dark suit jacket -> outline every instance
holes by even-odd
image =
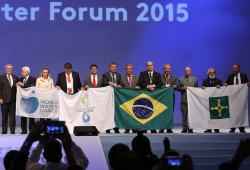
[[[234,85],[234,74],[232,74],[228,75],[228,77],[226,83],[229,85]],[[241,83],[242,84],[249,82],[246,74],[242,73],[240,73]]]
[[[12,99],[12,102],[15,102],[16,100],[16,84],[18,81],[18,77],[14,75],[11,75],[13,80],[13,83],[12,88],[10,85],[7,77],[6,74],[4,74],[0,76],[0,99],[3,99],[3,103],[9,103]]]
[[[63,73],[59,73],[58,76],[56,84],[56,86],[60,86],[61,89],[66,93],[67,93],[67,85],[65,72],[61,72]],[[80,80],[79,73],[77,72],[72,71],[73,85],[73,90],[74,94],[78,92],[78,89],[81,89],[82,85]]]
[[[214,78],[214,83],[210,83],[210,78],[206,78],[208,79],[204,79],[203,82],[202,86],[209,87],[216,87],[218,85],[222,86],[222,83],[220,79]]]
[[[102,75],[103,79],[103,86],[108,86],[110,81],[112,81],[112,78],[110,74],[110,71],[107,72]],[[121,78],[121,74],[120,74],[116,72],[115,71],[116,77],[116,84],[119,85],[120,85]]]
[[[91,75],[84,78],[84,87],[87,85],[89,85],[90,88],[94,88],[93,84],[91,80]],[[102,77],[98,75],[97,76],[97,83],[96,87],[102,87],[103,85],[103,77]]]
[[[28,80],[26,80],[26,82],[24,86],[19,86],[22,88],[27,88],[32,86],[36,86],[36,78],[34,77],[29,76]],[[23,79],[25,78],[21,77],[22,78],[18,79],[18,83],[19,82],[23,83]]]
[[[140,86],[139,85],[139,76],[132,74],[132,78],[131,76],[132,80],[131,88],[132,87]],[[123,87],[130,87],[129,84],[127,75],[123,76],[121,79],[121,83],[119,84]]]
[[[177,78],[174,76],[170,74],[170,77],[169,82],[170,86],[177,85]],[[161,74],[161,76],[162,86],[166,86],[166,80],[165,73]],[[173,101],[175,104],[175,93],[173,93]],[[174,90],[176,90],[175,88]]]
[[[146,88],[149,84],[150,86],[150,81],[148,71],[143,71],[145,72],[140,72],[139,83],[141,87],[142,88]],[[152,85],[153,83],[155,86],[155,88],[159,88],[162,87],[161,77],[160,73],[153,71]]]

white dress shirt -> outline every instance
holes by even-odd
[[[239,83],[237,84],[241,84],[241,81],[240,72],[236,75],[238,75],[238,81]],[[236,85],[236,76],[234,74],[234,85]]]
[[[151,79],[150,80],[150,76],[149,76],[150,82],[150,84],[152,84],[153,76],[153,72],[154,71],[150,72],[147,73],[150,75],[151,72]],[[153,86],[155,87],[154,83]],[[149,86],[145,87],[148,88],[148,87]]]
[[[96,85],[97,87],[97,73],[95,76],[95,80]],[[94,75],[91,74],[91,81],[93,85],[93,77]]]
[[[10,78],[11,84],[10,85],[12,88],[13,84],[13,79],[11,73],[10,75],[6,74],[8,80],[9,82],[9,76]]]
[[[117,83],[116,74],[115,73],[111,73],[110,71],[110,73],[112,79],[112,83],[113,81],[113,74],[114,74],[115,82],[116,85]]]
[[[27,81],[29,77],[29,75],[25,78],[23,78],[23,85],[26,84]]]
[[[129,77],[129,76],[128,74],[127,76],[128,84],[130,84]],[[131,77],[131,86],[132,84],[132,80],[133,74],[130,75]]]
[[[70,77],[71,82],[69,84],[68,81],[68,74],[66,73],[65,72],[66,77],[67,91],[68,94],[68,89],[72,89],[72,93],[70,94],[74,94],[73,85],[73,80],[72,73],[71,71],[69,75]]]
[[[166,75],[168,74],[165,74],[166,85],[166,87],[170,86],[170,74]],[[167,83],[167,78],[166,80],[167,77],[166,76],[168,76],[169,81]]]

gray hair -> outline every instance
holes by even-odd
[[[27,72],[29,72],[30,75],[30,68],[26,66],[21,69]]]
[[[125,66],[125,70],[128,66],[131,66],[133,70],[133,65],[132,64],[128,64]]]
[[[6,70],[7,66],[11,66],[13,70],[13,66],[11,64],[7,64],[5,67]]]
[[[214,70],[215,72],[215,76],[217,72],[216,71],[214,68],[210,68],[207,72],[207,77],[209,77],[210,70]]]
[[[171,65],[169,64],[165,64],[163,70],[165,67],[165,66],[169,65],[171,69]]]

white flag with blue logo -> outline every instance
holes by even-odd
[[[38,118],[58,118],[59,116],[59,108],[60,106],[58,96],[59,90],[55,88],[39,88],[35,87],[25,88],[21,88],[20,85],[17,89],[16,106],[16,115],[25,117]]]
[[[86,91],[80,91],[73,95],[69,95],[65,93],[61,90],[59,92],[60,106],[60,110],[59,121],[65,121],[70,133],[73,134],[74,126],[95,126],[100,131],[113,128],[115,127],[114,116],[114,92],[112,87],[108,86],[109,87],[95,88],[91,88]]]

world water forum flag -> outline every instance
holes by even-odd
[[[238,85],[234,85],[225,87],[225,86],[219,88],[213,87],[209,87],[204,89],[198,88],[188,88],[187,92],[189,120],[189,124],[190,128],[195,129],[219,129],[237,127],[243,127],[249,125],[248,114],[248,88],[247,84],[242,84]]]
[[[40,88],[34,87],[26,88],[22,88],[19,86],[17,87],[16,108],[16,115],[25,117],[38,118],[59,118],[59,109],[60,105],[58,95],[59,90],[55,88]]]
[[[173,129],[173,91],[174,91],[173,87],[169,87],[156,89],[152,92],[147,89],[136,90],[132,88],[123,88],[119,89],[118,87],[114,87],[115,103],[115,121],[116,127],[120,128],[129,129],[134,129],[134,130],[139,128],[144,130],[167,129]]]

